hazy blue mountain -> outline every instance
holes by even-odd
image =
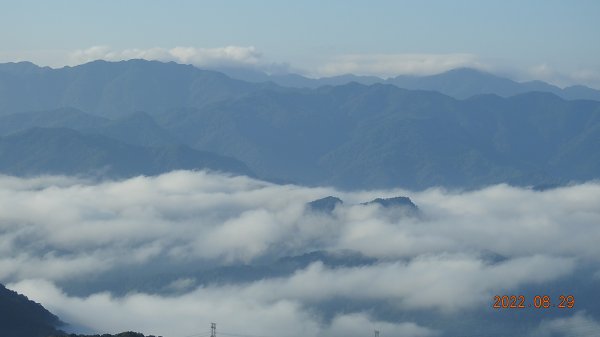
[[[541,81],[519,82],[489,73],[469,68],[458,68],[439,74],[427,76],[409,76],[403,75],[388,79],[385,83],[392,84],[402,88],[437,91],[455,98],[463,99],[482,94],[495,94],[503,97],[507,97],[534,91],[549,92],[566,99],[589,99],[600,100],[600,91],[594,90],[584,91],[564,90],[560,88]]]
[[[409,197],[399,196],[401,197],[383,198],[377,198],[371,201],[361,204],[364,205],[377,205],[381,207],[387,211],[387,215],[395,218],[399,218],[408,216],[412,217],[420,215],[419,209],[412,201]]]
[[[143,112],[137,112],[132,114],[113,120],[95,127],[78,129],[85,133],[98,134],[127,143],[135,145],[154,147],[174,146],[182,143],[166,130],[160,127],[151,116]]]
[[[58,330],[63,324],[57,317],[48,311],[41,305],[30,300],[25,296],[17,293],[6,288],[0,284],[0,335],[4,337],[46,337],[53,334],[61,334],[62,332]]]
[[[323,198],[312,201],[307,204],[307,208],[312,211],[315,212],[332,213],[336,206],[344,204],[342,200],[336,197],[328,196]]]
[[[60,128],[32,128],[0,138],[0,173],[22,176],[29,176],[43,174],[59,174],[107,177],[126,177],[138,175],[154,175],[178,169],[205,169],[230,173],[252,175],[251,171],[242,163],[234,159],[207,152],[197,151],[185,146],[158,147],[154,148],[132,145],[102,136],[83,134],[72,129]]]
[[[9,63],[0,65],[0,115],[26,111],[47,110],[65,107],[73,107],[95,115],[106,116],[123,116],[138,111],[154,112],[176,107],[201,107],[217,101],[239,97],[249,92],[260,89],[262,85],[252,84],[230,78],[218,72],[202,70],[189,65],[140,60],[131,60],[119,62],[96,61],[79,66],[56,69],[38,67],[30,63]]]
[[[600,100],[600,91],[592,88],[581,85],[575,85],[573,86],[565,87],[562,92],[562,95],[559,96],[572,99],[587,99]]]
[[[414,210],[418,210],[418,207],[414,204],[410,198],[401,196],[400,197],[384,198],[377,198],[368,202],[362,204],[365,205],[373,205],[375,204],[385,208],[402,207],[407,207]]]
[[[50,128],[69,128],[87,134],[94,134],[106,136],[129,144],[154,147],[177,145],[181,143],[166,130],[157,125],[151,116],[143,112],[136,112],[113,120],[89,114],[73,108],[59,108],[54,110],[16,113],[0,117],[0,135],[6,135],[35,127]]]
[[[469,68],[457,68],[439,74],[423,76],[403,75],[386,79],[373,76],[360,76],[349,74],[331,77],[316,78],[310,78],[295,74],[283,74],[268,75],[264,72],[232,69],[218,69],[230,77],[256,83],[272,82],[285,87],[306,88],[315,88],[328,85],[342,85],[354,82],[366,85],[371,85],[376,83],[385,84],[390,84],[407,89],[436,91],[455,98],[463,99],[482,94],[495,94],[503,97],[507,97],[534,91],[549,92],[565,99],[587,99],[600,101],[600,91],[581,85],[572,86],[562,89],[556,86],[540,81],[518,82],[507,78],[482,71]]]
[[[76,130],[87,130],[99,128],[107,126],[112,122],[108,119],[85,113],[77,109],[64,107],[47,111],[34,111],[10,114],[4,116],[0,116],[0,135],[6,135],[35,127],[55,128],[60,127],[68,128]]]
[[[465,100],[459,100],[434,92],[405,90],[389,85],[364,86],[352,83],[343,86],[308,89],[266,90],[235,100],[221,103],[204,109],[185,109],[170,111],[156,116],[157,122],[191,146],[199,149],[220,153],[240,159],[261,176],[274,177],[305,184],[328,184],[348,188],[376,188],[394,186],[420,188],[438,185],[458,187],[472,187],[503,182],[526,185],[593,179],[600,176],[600,162],[597,151],[593,151],[599,140],[600,103],[593,101],[566,101],[552,94],[530,93],[507,98],[491,95],[481,95]]]
[[[305,88],[316,88],[327,85],[342,85],[355,82],[367,85],[384,82],[384,80],[375,76],[360,76],[349,74],[329,77],[315,78],[311,78],[292,73],[288,73],[268,74],[258,70],[243,68],[216,68],[215,70],[223,73],[232,78],[254,83],[272,82],[278,85],[286,87]]]
[[[430,76],[398,76],[394,78],[384,79],[372,76],[357,76],[352,74],[314,79],[295,74],[280,74],[268,75],[259,71],[235,68],[221,68],[221,72],[199,69],[189,65],[140,60],[116,62],[96,61],[77,66],[57,69],[37,66],[28,62],[0,64],[0,115],[20,112],[46,110],[71,107],[96,115],[108,117],[121,117],[139,111],[154,113],[170,109],[190,107],[201,108],[213,103],[242,97],[247,94],[277,85],[298,88],[316,88],[328,85],[336,86],[355,82],[367,85],[379,83],[391,84],[408,89],[437,91],[456,98],[466,98],[481,94],[494,94],[505,97],[533,91],[549,92],[566,99],[585,99],[600,100],[600,91],[580,85],[562,89],[540,81],[518,82],[499,76],[473,69],[461,68]]]
[[[416,214],[419,210],[409,197],[398,196],[400,197],[384,198],[377,198],[367,202],[361,203],[361,205],[378,205],[384,208],[388,209],[401,208],[405,209],[407,214]],[[314,212],[332,213],[335,207],[345,204],[342,200],[336,197],[328,196],[323,198],[312,201],[306,204],[307,209]]]
[[[600,103],[589,100],[566,101],[550,93],[526,93],[504,98],[497,95],[478,95],[462,100],[432,91],[402,89],[389,84],[323,86],[316,89],[279,87],[273,84],[257,84],[235,80],[219,73],[176,64],[135,60],[122,62],[94,62],[79,66],[59,69],[41,68],[29,63],[0,64],[0,113],[24,111],[0,117],[0,129],[4,172],[88,174],[92,173],[125,176],[163,172],[171,168],[198,168],[207,165],[194,150],[206,151],[241,160],[258,176],[272,180],[312,185],[326,184],[344,188],[384,188],[395,186],[422,188],[438,185],[467,188],[503,182],[524,185],[555,184],[598,178],[600,174],[599,141]],[[420,86],[436,86],[455,95],[478,88],[508,95],[516,87],[555,90],[544,82],[518,83],[469,69],[457,69],[443,74],[415,79],[399,77],[395,81],[419,81]],[[50,131],[23,132],[32,127],[70,128],[78,132]],[[248,172],[237,162],[225,171]],[[586,91],[578,86],[572,92]]]

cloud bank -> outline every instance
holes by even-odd
[[[593,337],[600,336],[600,322],[592,318],[583,311],[580,311],[575,314],[567,317],[547,320],[544,320],[539,326],[531,335],[533,337],[570,336],[582,336]]]
[[[270,62],[266,60],[262,53],[253,46],[231,46],[212,48],[185,47],[181,46],[168,49],[159,47],[144,49],[135,48],[129,49],[117,50],[107,46],[93,46],[86,49],[81,49],[70,52],[68,56],[68,63],[72,65],[82,64],[96,60],[117,61],[136,59],[154,60],[158,61],[167,62],[171,61],[183,64],[191,64],[200,68],[249,68],[264,71],[268,73],[275,72],[285,72],[289,70],[286,64]]]
[[[68,57],[68,64],[73,65],[81,64],[96,60],[117,61],[136,59],[156,60],[166,62],[172,61],[184,64],[191,64],[201,68],[220,68],[227,67],[256,69],[271,73],[285,73],[290,71],[288,64],[269,62],[262,53],[254,46],[232,46],[212,48],[185,47],[181,46],[168,49],[159,47],[143,49],[135,48],[118,50],[107,46],[94,46],[69,52]],[[490,71],[490,67],[480,60],[476,55],[456,53],[454,54],[351,54],[335,56],[313,69],[304,69],[316,77],[323,77],[349,74],[379,76],[385,78],[402,74],[413,75],[429,75],[439,73],[460,67],[468,67]]]
[[[232,45],[220,47],[206,48],[191,46],[116,49],[105,45],[97,45],[86,48],[71,50],[0,51],[0,62],[30,61],[40,65],[45,65],[53,67],[74,66],[97,60],[118,61],[133,59],[141,59],[190,64],[202,68],[219,70],[229,68],[264,72],[268,74],[284,74],[295,73],[315,78],[352,74],[385,78],[406,75],[420,76],[437,74],[453,69],[464,67],[477,69],[520,81],[541,80],[562,87],[574,85],[586,85],[596,89],[600,87],[600,71],[592,67],[581,67],[573,65],[569,67],[555,65],[546,62],[515,65],[513,61],[486,57],[469,53],[374,53],[360,54],[354,53],[325,56],[308,63],[293,64],[289,60],[273,61],[262,51],[254,46],[240,46]]]
[[[561,71],[547,63],[541,63],[530,67],[523,72],[520,76],[523,80],[539,80],[544,81],[563,87],[574,85],[586,85],[595,88],[600,88],[600,72],[598,69],[584,68],[576,68],[569,71]]]
[[[434,189],[418,192],[399,190],[345,192],[327,188],[272,184],[244,177],[230,177],[201,172],[177,171],[155,177],[139,177],[121,181],[94,182],[63,177],[43,177],[28,179],[0,176],[0,281],[46,306],[64,320],[100,332],[131,330],[177,337],[207,330],[209,321],[222,323],[223,330],[270,336],[346,336],[371,334],[374,328],[387,335],[444,336],[444,328],[418,316],[425,312],[444,316],[489,310],[493,294],[517,293],[525,287],[539,287],[571,277],[582,267],[600,269],[600,225],[600,184],[589,183],[541,192],[501,185],[465,192]],[[198,280],[204,274],[184,274],[190,269],[264,265],[283,257],[299,255],[319,250],[334,252],[354,251],[374,261],[363,265],[329,265],[319,260],[286,273],[249,280],[223,282],[218,279]],[[91,283],[103,277],[118,279],[131,270],[155,271],[165,277],[159,280],[150,274],[139,273],[124,294],[115,294],[110,287],[77,295],[68,288],[72,282]],[[363,201],[406,194],[421,208],[420,217],[403,217],[375,205],[360,205]],[[313,213],[304,208],[307,202],[329,195],[337,195],[346,202],[329,214]],[[393,312],[407,313],[408,317],[384,318],[373,311],[373,302],[386,306]],[[347,309],[334,305],[327,319],[320,308],[327,303],[364,303]],[[554,333],[565,322],[540,324],[537,334]],[[149,282],[161,282],[159,292],[140,291],[137,286]]]
[[[489,66],[485,65],[476,55],[470,54],[458,54],[351,54],[339,56],[319,67],[318,73],[324,76],[330,76],[346,74],[367,75],[377,76],[385,78],[400,75],[429,75],[441,73],[455,68],[466,67],[484,70],[489,70]]]
[[[89,48],[74,51],[70,55],[71,63],[80,64],[100,59],[110,61],[117,61],[133,59],[141,59],[165,61],[173,61],[186,64],[193,64],[202,67],[202,66],[245,65],[256,65],[261,61],[262,55],[255,47],[228,46],[219,48],[209,48],[177,47],[170,49],[163,48],[135,49],[115,50],[107,46],[94,46]]]

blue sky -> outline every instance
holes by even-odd
[[[600,88],[600,1],[590,0],[566,1],[549,0],[455,1],[406,1],[308,0],[300,1],[268,0],[191,1],[125,0],[56,0],[52,1],[32,0],[0,1],[0,62],[30,60],[38,64],[54,66],[72,65],[96,58],[115,59],[138,57],[180,61],[206,67],[223,66],[247,66],[274,72],[291,70],[315,76],[332,75],[345,72],[390,76],[402,73],[422,74],[439,72],[457,66],[470,66],[508,75],[518,79],[538,78],[560,84],[583,83]],[[222,49],[227,46],[231,47],[227,53]]]

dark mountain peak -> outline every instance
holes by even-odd
[[[0,336],[21,337],[44,337],[54,334],[62,334],[57,328],[64,324],[55,316],[38,303],[31,301],[25,296],[8,289],[0,284]]]
[[[407,207],[418,211],[418,207],[413,203],[409,197],[399,196],[400,197],[384,198],[377,198],[371,201],[361,204],[364,205],[371,205],[375,204],[381,206],[385,208],[402,207]]]
[[[332,196],[328,196],[323,198],[312,201],[307,204],[307,208],[312,211],[330,213],[335,209],[335,207],[343,204],[342,200],[336,197]]]
[[[385,210],[384,214],[388,217],[395,219],[407,217],[412,217],[419,216],[420,212],[418,207],[408,197],[400,196],[401,197],[383,198],[378,198],[360,205],[377,205]]]

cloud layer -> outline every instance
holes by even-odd
[[[239,46],[229,46],[217,48],[209,48],[177,47],[169,49],[163,48],[137,49],[114,50],[108,46],[95,46],[85,49],[76,50],[70,53],[70,60],[72,64],[80,64],[100,59],[110,61],[117,61],[133,59],[141,59],[165,61],[165,62],[172,61],[185,64],[192,64],[201,67],[232,66],[257,66],[262,60],[262,54],[252,46],[245,47]]]
[[[267,61],[263,54],[253,46],[228,46],[215,48],[175,47],[170,49],[157,47],[145,49],[136,48],[120,50],[114,49],[108,46],[93,46],[88,48],[76,50],[69,53],[69,64],[75,65],[97,60],[117,61],[135,59],[156,60],[166,62],[172,61],[185,64],[191,64],[201,68],[213,68],[228,67],[249,68],[271,72],[284,72],[289,71],[288,66]],[[483,63],[475,54],[350,54],[337,56],[320,65],[315,69],[305,69],[317,77],[331,76],[347,74],[380,76],[384,78],[401,74],[416,75],[428,75],[435,74],[461,67],[468,67],[485,70],[489,70],[489,66]]]
[[[219,321],[231,331],[280,336],[341,336],[370,334],[375,327],[390,334],[413,336],[444,336],[441,326],[409,318],[383,319],[363,306],[349,311],[334,308],[332,319],[327,319],[315,310],[325,303],[383,303],[398,312],[450,315],[487,309],[494,294],[517,292],[524,287],[540,286],[569,277],[581,267],[600,266],[600,208],[600,184],[589,183],[541,192],[502,185],[466,192],[432,189],[420,192],[400,190],[349,192],[289,185],[276,185],[242,177],[230,177],[200,172],[178,171],[156,177],[139,177],[122,181],[93,182],[61,177],[19,178],[0,176],[0,281],[44,304],[66,321],[102,332],[133,330],[168,336],[182,336],[206,330],[208,322]],[[199,283],[193,276],[181,275],[180,271],[201,266],[230,266],[261,263],[317,250],[354,251],[374,259],[373,263],[357,266],[330,266],[318,261],[287,274],[252,281]],[[155,270],[173,276],[164,280],[167,293],[144,293],[133,287],[126,296],[111,294],[109,290],[77,296],[69,293],[69,282],[93,280],[104,275],[117,277],[128,270]],[[422,211],[420,217],[403,217],[374,205],[359,205],[373,198],[409,195]],[[312,213],[305,208],[306,202],[329,195],[337,195],[346,202],[331,214]],[[558,323],[541,325],[537,333],[557,330]]]
[[[516,65],[508,60],[485,58],[475,54],[467,53],[370,53],[360,54],[354,53],[325,56],[310,63],[290,64],[288,60],[272,60],[255,46],[240,46],[232,45],[220,47],[208,48],[189,46],[117,49],[104,45],[97,45],[86,48],[69,50],[0,51],[0,62],[31,61],[40,65],[47,65],[52,67],[73,66],[96,60],[118,61],[133,59],[141,59],[190,64],[201,68],[216,69],[233,68],[260,71],[270,74],[281,74],[296,73],[316,78],[350,74],[381,77],[386,78],[401,75],[412,75],[419,76],[436,74],[460,67],[473,68],[493,73],[519,81],[541,80],[563,87],[573,85],[585,85],[595,88],[600,88],[600,70],[588,67],[571,66],[567,68],[545,62],[540,63]]]
[[[466,67],[484,70],[490,69],[475,55],[471,54],[350,54],[336,57],[325,64],[318,69],[318,73],[325,76],[332,76],[352,73],[358,75],[370,75],[382,77],[391,77],[399,75],[429,75],[436,74],[460,67]]]

